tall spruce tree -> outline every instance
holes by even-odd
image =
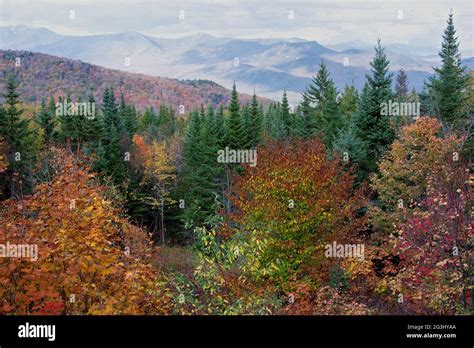
[[[225,145],[225,139],[227,131],[226,130],[225,125],[226,125],[224,113],[224,106],[221,104],[219,108],[215,113],[214,111],[214,122],[213,129],[214,127],[214,132],[216,135],[217,140],[217,144],[218,144],[220,149],[222,149]]]
[[[254,92],[250,106],[250,135],[251,133],[250,142],[250,146],[253,148],[257,146],[261,142],[262,136],[262,126],[263,118],[262,111],[258,103],[256,95],[254,90]]]
[[[119,113],[123,123],[124,129],[130,139],[131,139],[136,132],[138,128],[136,113],[136,110],[134,106],[126,104],[124,96],[122,91],[121,95],[121,99],[119,109]]]
[[[279,116],[284,126],[285,136],[289,137],[292,127],[293,127],[292,116],[293,116],[290,112],[290,108],[287,96],[286,90],[284,90],[283,93],[282,100],[279,111],[280,111],[280,115]]]
[[[55,129],[56,123],[56,117],[54,111],[51,110],[51,103],[55,104],[54,103],[54,98],[51,97],[50,103],[47,107],[46,102],[46,98],[43,98],[41,102],[40,111],[35,115],[34,120],[42,130],[45,143],[48,144],[52,143],[54,136]]]
[[[241,112],[244,139],[243,140],[243,144],[245,149],[249,148],[252,146],[253,138],[252,121],[251,117],[252,117],[250,108],[251,107],[247,104],[242,107]]]
[[[316,119],[314,114],[314,110],[311,106],[311,102],[307,92],[302,92],[302,100],[299,109],[299,114],[297,119],[298,121],[298,126],[297,135],[305,139],[307,139],[315,135],[317,130]]]
[[[98,152],[99,157],[100,169],[103,174],[112,178],[112,182],[118,185],[122,185],[126,177],[125,158],[124,154],[120,146],[120,140],[123,133],[123,122],[120,117],[118,108],[112,88],[105,88],[103,95],[101,125],[101,145]]]
[[[240,106],[237,93],[235,81],[232,88],[230,104],[228,109],[229,111],[229,115],[227,119],[227,139],[226,143],[229,148],[237,150],[246,148],[246,136],[244,133],[244,128],[242,118],[240,114]]]
[[[96,151],[101,137],[101,124],[100,119],[98,116],[98,109],[96,103],[95,98],[91,91],[88,97],[88,104],[94,107],[94,115],[87,117],[85,125],[85,139],[87,150],[86,152],[91,151]]]
[[[375,50],[375,56],[371,64],[371,75],[366,75],[367,81],[363,89],[359,102],[358,111],[355,118],[356,135],[364,143],[366,151],[364,158],[359,165],[365,176],[370,172],[375,171],[377,167],[376,162],[388,148],[395,138],[395,133],[390,116],[386,113],[382,112],[383,103],[388,103],[392,96],[391,88],[392,82],[392,75],[388,71],[389,62],[379,39]]]
[[[461,56],[459,50],[459,44],[453,21],[453,14],[450,13],[448,19],[446,28],[443,34],[443,39],[441,51],[439,53],[442,62],[441,66],[434,68],[435,74],[427,83],[429,94],[434,111],[441,120],[444,126],[448,131],[452,129],[456,130],[460,130],[464,129],[469,121],[469,114],[467,108],[468,93],[467,88],[469,78],[466,72],[466,68],[461,66]]]
[[[396,78],[395,93],[395,98],[400,102],[405,102],[407,101],[409,92],[408,87],[408,81],[407,76],[403,68],[401,68]]]
[[[6,157],[8,162],[7,177],[7,183],[1,183],[9,186],[3,188],[6,192],[6,197],[20,198],[22,194],[27,192],[31,189],[33,184],[31,176],[32,170],[32,163],[34,156],[32,146],[32,135],[29,129],[29,120],[22,117],[24,110],[20,108],[20,96],[17,90],[17,84],[13,75],[9,74],[7,79],[6,86],[6,90],[3,94],[5,101],[3,105],[0,105],[0,137],[4,140],[7,150]]]
[[[323,139],[327,147],[330,149],[339,129],[343,126],[343,118],[340,111],[337,100],[337,89],[323,60],[320,64],[320,68],[317,74],[313,79],[307,91],[308,97],[312,102],[316,103],[315,111],[318,128],[323,134]]]
[[[348,126],[353,118],[357,110],[357,105],[359,96],[357,90],[354,85],[350,86],[346,85],[339,101],[339,108],[342,114],[344,119],[344,123]]]

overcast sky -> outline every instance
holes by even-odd
[[[373,42],[379,37],[386,43],[398,42],[419,45],[439,46],[448,11],[452,8],[455,16],[455,23],[463,51],[473,52],[473,14],[474,0],[368,0],[364,1],[346,0],[297,0],[289,1],[267,0],[135,0],[0,0],[0,15],[1,25],[13,25],[22,24],[37,27],[45,27],[61,34],[80,35],[134,31],[159,37],[177,37],[204,32],[220,37],[261,38],[283,38],[296,37],[318,41],[324,44],[332,44],[355,40]],[[70,19],[70,11],[75,11],[75,19]]]

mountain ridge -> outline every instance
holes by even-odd
[[[112,85],[118,98],[122,91],[126,101],[135,104],[140,109],[151,106],[156,108],[163,104],[169,105],[177,111],[180,105],[184,105],[186,113],[191,109],[210,104],[216,106],[222,103],[227,104],[230,100],[231,91],[212,81],[200,80],[181,80],[154,76],[111,69],[81,61],[34,52],[19,50],[0,50],[0,89],[4,87],[7,76],[10,72],[14,73],[19,83],[19,89],[22,99],[28,103],[39,103],[42,97],[71,95],[75,98],[79,97],[86,98],[91,89],[96,100],[101,101],[103,89]],[[239,93],[239,98],[242,103],[246,103],[251,100],[251,96],[243,93]],[[270,102],[270,100],[258,97],[259,101],[266,105]],[[19,57],[20,66],[16,68],[15,63]]]
[[[347,84],[353,84],[360,90],[365,82],[365,75],[370,72],[370,62],[374,54],[372,45],[359,40],[335,45],[323,45],[318,42],[301,39],[257,39],[219,38],[206,33],[200,33],[177,38],[160,38],[135,32],[79,36],[64,36],[53,32],[48,29],[38,29],[23,26],[17,29],[10,27],[0,27],[0,49],[21,49],[79,60],[108,68],[148,75],[179,79],[201,79],[215,81],[229,89],[234,81],[240,86],[239,91],[251,94],[255,90],[258,95],[276,100],[280,100],[284,88],[291,102],[298,102],[302,91],[316,73],[321,60],[325,61],[336,85],[340,90]],[[424,82],[432,73],[432,67],[438,63],[434,48],[413,47],[403,44],[387,44],[386,49],[392,73],[402,68],[408,73],[409,87],[419,91],[424,87]],[[474,69],[474,65],[469,58],[464,60],[470,69]],[[126,58],[130,64],[124,65]],[[36,39],[28,41],[32,36]]]

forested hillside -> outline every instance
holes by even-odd
[[[229,101],[229,91],[216,83],[206,80],[189,80],[185,81],[159,77],[155,77],[109,69],[75,60],[25,51],[0,50],[0,87],[4,88],[7,77],[7,72],[15,72],[18,78],[19,86],[24,102],[29,103],[40,103],[42,98],[46,96],[52,96],[56,97],[69,95],[85,97],[92,92],[95,98],[102,99],[102,92],[106,87],[113,86],[124,93],[126,100],[140,108],[148,106],[158,107],[164,103],[178,110],[180,105],[184,105],[186,111],[204,104],[220,105]],[[243,94],[239,97],[244,101],[249,101],[251,97]]]
[[[473,176],[472,172],[474,93],[474,74],[462,65],[453,17],[450,13],[442,40],[441,65],[434,70],[424,92],[409,90],[407,73],[402,69],[395,75],[389,72],[390,62],[380,39],[374,48],[371,69],[361,90],[349,85],[339,91],[323,59],[298,105],[290,105],[285,91],[278,102],[238,94],[235,82],[230,92],[210,82],[186,82],[124,73],[61,58],[25,52],[2,51],[0,127],[0,253],[0,314],[134,314],[293,315],[474,314]],[[178,107],[186,105],[182,116]]]

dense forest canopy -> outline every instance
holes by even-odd
[[[285,90],[280,102],[238,94],[235,82],[230,92],[210,81],[181,81],[121,73],[82,63],[25,52],[2,51],[1,65],[4,82],[0,112],[0,265],[0,313],[21,314],[474,314],[474,252],[472,224],[474,74],[462,66],[452,14],[448,16],[440,54],[442,60],[422,92],[410,91],[405,70],[393,76],[383,44],[378,41],[364,87],[359,90],[349,85],[338,91],[324,60],[296,106],[290,104]],[[22,245],[33,246],[31,259],[18,257]],[[76,83],[65,84],[65,74]]]

